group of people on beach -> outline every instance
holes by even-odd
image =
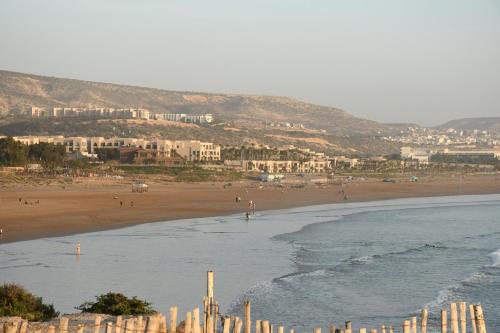
[[[40,202],[40,200],[38,199],[33,202],[30,201],[29,203],[27,200],[24,200],[24,203],[23,203],[23,199],[22,198],[18,198],[18,200],[20,204],[26,204],[24,205],[31,204],[39,204]]]
[[[246,220],[249,220],[251,215],[255,214],[256,205],[254,201],[252,200],[251,199],[248,203],[248,209],[246,212],[245,217],[246,215]],[[242,200],[240,196],[236,196],[235,198],[235,202],[239,204]]]

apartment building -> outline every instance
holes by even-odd
[[[214,118],[212,114],[192,114],[178,113],[170,114],[156,113],[154,116],[155,119],[173,121],[177,122],[196,123],[201,124],[208,123],[212,123]]]
[[[101,118],[105,118],[146,119],[150,118],[151,114],[148,110],[137,108],[100,108],[102,107],[93,108],[60,107],[47,108],[43,107],[32,107],[29,113],[30,117],[36,117],[41,118],[46,117],[50,118],[55,117],[78,117]]]
[[[254,171],[274,173],[323,173],[327,171],[328,167],[328,161],[326,160],[297,161],[287,160],[241,160],[239,161],[232,160],[224,162],[226,166],[236,168],[245,171]]]

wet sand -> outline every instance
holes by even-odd
[[[279,209],[318,204],[341,202],[345,201],[341,183],[319,186],[310,183],[303,188],[292,188],[290,183],[283,188],[268,184],[260,187],[258,182],[250,181],[232,182],[231,186],[224,187],[224,183],[180,183],[150,182],[149,193],[132,193],[130,183],[125,181],[94,179],[82,179],[70,185],[50,185],[28,186],[20,184],[11,184],[0,189],[0,226],[3,230],[1,243],[78,233],[112,229],[143,223],[188,218],[225,215],[236,213],[246,214],[249,200],[255,201],[257,210]],[[465,177],[462,181],[459,177],[446,177],[423,179],[416,183],[404,179],[395,183],[385,183],[378,179],[353,180],[344,189],[348,196],[348,201],[366,201],[398,198],[455,195],[500,193],[500,177],[491,175]],[[235,203],[235,196],[241,196],[242,202]]]

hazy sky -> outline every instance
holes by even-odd
[[[340,107],[357,116],[387,122],[418,122],[422,124],[437,124],[453,118],[480,116],[500,116],[500,0],[301,0],[199,0],[0,0],[0,69],[62,77],[137,85],[175,90],[275,95],[283,95],[325,105]]]

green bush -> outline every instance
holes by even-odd
[[[96,297],[96,302],[86,302],[75,308],[83,312],[108,314],[116,316],[119,315],[136,315],[151,314],[155,313],[149,302],[142,300],[136,298],[138,297],[128,298],[120,293],[114,293],[110,292]]]
[[[22,287],[15,284],[4,284],[0,286],[0,316],[19,316],[27,320],[34,321],[39,321],[41,320],[46,321],[58,316],[60,314],[55,311],[53,305],[43,304],[41,297],[34,296]]]

